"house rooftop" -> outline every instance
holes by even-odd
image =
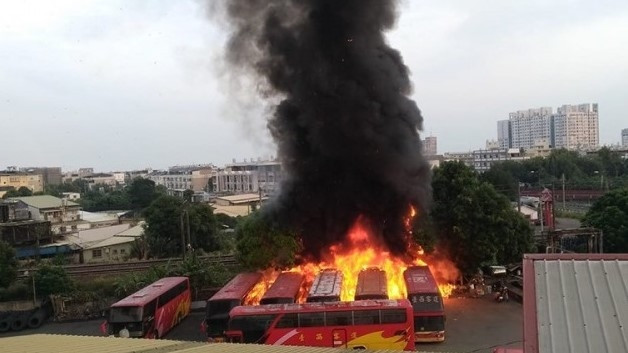
[[[29,206],[39,209],[59,208],[63,206],[77,207],[81,205],[71,201],[65,201],[60,198],[49,195],[39,195],[37,196],[29,196],[10,198],[14,200],[18,200],[23,202]]]

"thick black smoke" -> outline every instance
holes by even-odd
[[[422,125],[422,116],[415,102],[408,97],[412,90],[408,70],[398,52],[387,45],[383,32],[395,25],[397,1],[383,0],[235,0],[225,2],[228,21],[232,29],[226,56],[232,69],[242,73],[254,73],[264,95],[280,99],[267,125],[278,147],[278,154],[286,174],[279,197],[263,209],[265,217],[299,232],[307,256],[318,257],[329,245],[343,241],[348,230],[360,215],[368,219],[372,229],[394,254],[400,255],[407,251],[407,234],[404,220],[412,204],[418,211],[424,210],[429,197],[429,167],[420,152],[421,145],[418,131]]]

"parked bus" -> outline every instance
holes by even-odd
[[[229,311],[233,308],[244,304],[244,300],[247,295],[262,277],[261,273],[252,273],[241,273],[236,276],[208,300],[206,304],[206,317],[201,326],[201,330],[206,333],[209,341],[223,341],[224,337],[223,333],[227,326],[229,315]]]
[[[369,300],[349,302],[327,302],[296,304],[277,304],[254,306],[242,306],[232,309],[226,334],[230,342],[278,345],[329,347],[356,349],[379,349],[414,350],[415,346],[413,331],[412,307],[407,299],[400,300]]]
[[[341,289],[343,278],[342,272],[332,269],[324,269],[315,278],[309,291],[306,302],[327,302],[340,301]]]
[[[168,277],[161,279],[131,295],[111,305],[108,318],[101,328],[105,334],[126,337],[161,338],[189,314],[191,298],[189,281],[187,277]]]
[[[377,268],[370,268],[362,270],[358,275],[358,278],[355,295],[355,300],[382,299],[388,299],[387,286],[386,272]]]
[[[296,303],[298,299],[304,279],[304,276],[298,273],[290,272],[283,272],[278,276],[260,301],[260,304],[287,304]]]
[[[445,314],[443,301],[437,284],[428,266],[411,266],[404,273],[404,278],[408,294],[408,299],[412,303],[414,314],[414,318],[415,338],[417,342],[441,342],[445,340]]]

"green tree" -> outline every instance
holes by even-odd
[[[143,209],[149,206],[159,195],[156,190],[156,187],[154,181],[138,177],[133,180],[128,187],[127,191],[130,201],[132,208],[137,209]]]
[[[32,190],[27,187],[23,186],[22,186],[18,189],[12,188],[7,191],[3,196],[4,199],[16,197],[19,197],[32,196],[33,194]]]
[[[480,181],[475,172],[461,162],[447,162],[435,170],[433,178],[433,204],[430,214],[439,235],[439,247],[445,250],[463,273],[472,274],[481,266],[520,261],[523,253],[531,251],[533,243],[532,230],[526,220],[515,211],[506,197],[496,192],[490,184]]]
[[[192,198],[194,194],[194,191],[192,190],[188,189],[183,192],[183,199],[188,202],[192,202]]]
[[[37,290],[37,294],[43,296],[47,295],[68,293],[74,289],[74,283],[68,275],[63,267],[56,265],[49,265],[45,264],[45,265],[40,266],[35,274],[35,285]]]
[[[219,243],[217,237],[217,224],[211,208],[205,204],[185,204],[181,198],[165,195],[156,199],[144,212],[146,222],[145,229],[146,240],[152,256],[160,257],[181,256],[181,222],[183,210],[187,211],[188,215],[183,217],[184,225],[184,232],[187,233],[187,219],[189,219],[190,240],[192,248],[207,251],[213,251],[218,249]]]
[[[237,244],[237,256],[240,262],[245,268],[252,269],[262,269],[270,267],[281,268],[287,268],[293,266],[295,262],[296,256],[301,250],[300,242],[296,233],[280,227],[268,221],[258,212],[249,216],[239,224],[236,230]]]
[[[17,262],[15,250],[7,243],[1,240],[0,241],[0,288],[7,288],[14,282],[17,277],[18,262]]]
[[[603,231],[604,247],[604,252],[620,253],[624,253],[628,252],[628,188],[624,188],[607,193],[603,197],[596,201],[585,216],[583,221],[585,225],[597,228]]]

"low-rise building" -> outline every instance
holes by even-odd
[[[185,190],[190,190],[197,192],[207,191],[209,188],[210,180],[216,168],[212,165],[205,165],[177,166],[170,167],[168,171],[155,171],[148,175],[147,178],[155,182],[156,185],[161,185],[167,188],[170,194],[177,195],[182,195]]]
[[[500,148],[502,149],[483,150],[479,150],[473,151],[473,167],[476,171],[481,172],[489,170],[494,163],[512,160],[518,161],[530,158],[526,157],[519,148],[512,148],[508,149]]]
[[[21,187],[25,187],[29,189],[33,192],[42,192],[44,185],[42,175],[38,174],[31,174],[23,172],[0,172],[0,198],[9,190],[13,188],[17,190]]]
[[[264,195],[271,195],[277,192],[280,186],[283,175],[281,164],[278,160],[255,160],[251,159],[251,161],[235,162],[226,165],[224,170],[218,171],[214,174],[213,181],[213,192],[220,194],[236,194],[257,193],[261,190]]]
[[[12,200],[16,200],[21,207],[26,206],[30,214],[29,218],[34,220],[43,221],[51,221],[52,232],[65,232],[71,229],[76,229],[78,224],[81,223],[80,213],[80,205],[74,202],[47,195],[42,195],[38,196],[33,196],[12,198]]]
[[[462,162],[466,165],[470,167],[474,167],[474,157],[472,152],[448,152],[443,155],[443,159],[445,162],[458,161]]]
[[[43,186],[45,187],[49,185],[58,185],[62,183],[62,171],[60,167],[27,167],[25,168],[20,168],[20,170],[29,174],[41,175],[42,177]]]

